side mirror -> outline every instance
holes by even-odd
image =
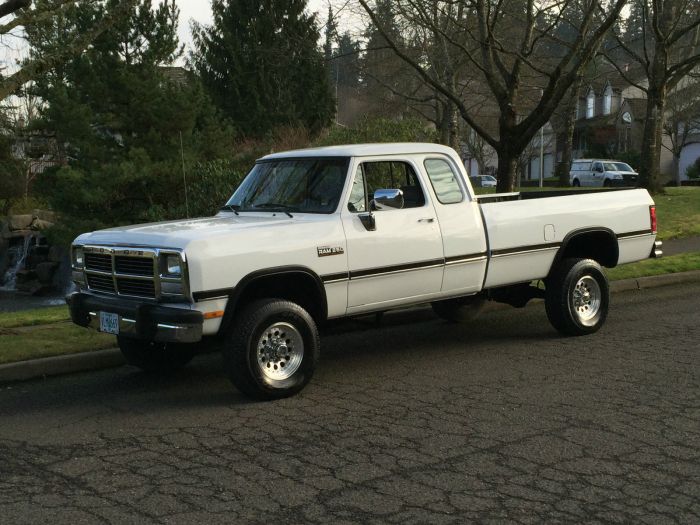
[[[604,171],[602,166],[598,166],[596,169],[597,172],[602,173]]]
[[[403,191],[399,189],[380,189],[375,191],[373,199],[374,209],[379,210],[387,208],[398,209],[402,209],[404,205],[404,200]]]

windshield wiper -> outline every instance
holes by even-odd
[[[267,203],[257,204],[252,207],[257,208],[277,209],[283,212],[291,218],[293,217],[289,210],[293,211],[297,211],[297,207],[290,206],[282,203],[272,202],[265,202]]]
[[[238,208],[239,210],[240,206],[231,204],[228,204],[220,208],[221,211],[232,211],[235,215],[239,216]]]

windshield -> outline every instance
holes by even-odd
[[[631,172],[634,171],[630,166],[625,163],[619,162],[611,163],[613,162],[605,162],[604,165],[606,171],[627,171]]]
[[[342,157],[327,158],[284,159],[258,162],[225,205],[238,212],[251,211],[274,211],[308,213],[331,213],[335,211],[339,202],[347,174],[349,159]]]

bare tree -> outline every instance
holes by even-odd
[[[50,70],[54,67],[81,52],[94,40],[114,23],[119,18],[127,14],[136,0],[121,0],[115,2],[104,18],[87,31],[75,35],[70,45],[64,47],[49,55],[33,58],[24,62],[19,68],[8,76],[0,78],[0,101],[5,99],[25,84]],[[11,17],[8,21],[0,22],[0,35],[6,35],[13,31],[32,26],[38,23],[61,15],[64,10],[75,4],[76,0],[7,0],[0,5],[0,19]],[[97,3],[101,0],[81,0],[85,2]]]
[[[616,0],[610,4],[597,0],[582,2],[571,0],[544,3],[533,0],[393,0],[394,8],[411,26],[422,28],[435,34],[452,55],[464,61],[478,80],[486,97],[485,103],[497,109],[498,120],[495,131],[478,119],[473,105],[463,91],[460,76],[437,76],[424,60],[417,60],[401,49],[383,29],[369,0],[358,0],[396,54],[412,67],[424,81],[452,101],[463,120],[492,146],[499,156],[498,191],[511,191],[514,187],[518,159],[533,137],[548,120],[581,71],[596,53],[603,38],[618,18],[626,0]],[[435,21],[448,19],[447,27]]]
[[[615,45],[606,53],[623,77],[631,84],[647,93],[647,110],[641,151],[640,184],[652,191],[660,191],[662,187],[659,170],[665,107],[668,93],[700,63],[700,0],[636,0],[632,3],[633,13],[623,34],[621,27],[615,30]],[[635,82],[629,74],[629,62],[642,69],[647,83]]]

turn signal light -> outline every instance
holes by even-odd
[[[655,206],[651,205],[649,209],[650,215],[650,220],[652,233],[657,233],[657,221],[656,210]]]
[[[211,312],[207,312],[203,314],[204,319],[206,320],[210,319],[214,319],[223,317],[224,313],[224,311],[215,311]]]

